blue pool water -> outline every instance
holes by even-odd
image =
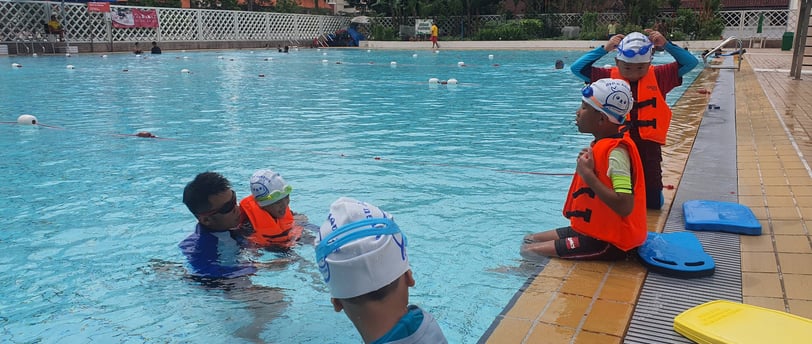
[[[252,279],[252,287],[235,290],[206,288],[184,277],[183,258],[176,244],[193,231],[195,221],[181,202],[182,187],[199,172],[215,170],[230,178],[240,198],[249,194],[248,179],[256,168],[273,168],[295,187],[290,206],[320,226],[332,201],[344,195],[370,202],[391,213],[409,237],[410,258],[417,283],[411,290],[411,301],[434,314],[451,343],[475,343],[534,269],[522,265],[518,252],[522,235],[566,224],[559,212],[571,177],[558,175],[573,172],[576,153],[590,142],[590,136],[577,133],[573,120],[582,84],[566,70],[552,69],[556,58],[571,63],[581,51],[425,51],[303,50],[287,54],[259,51],[170,52],[145,59],[128,54],[1,58],[0,70],[0,180],[0,215],[5,225],[0,231],[0,296],[0,342],[181,342],[236,343],[259,339],[276,343],[355,343],[361,340],[346,315],[334,312],[315,264],[312,244],[297,246],[282,269],[261,269]],[[24,113],[36,115],[46,127],[21,126],[9,123]],[[458,87],[428,87],[428,78],[459,79]],[[270,261],[280,257],[268,252],[247,252],[255,261]],[[163,139],[147,139],[130,136],[139,131],[149,131]],[[684,86],[670,93],[671,104],[682,94]],[[689,85],[698,69],[685,78]],[[267,301],[281,296],[282,304]]]

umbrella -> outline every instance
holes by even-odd
[[[370,17],[366,16],[356,16],[351,19],[351,22],[354,23],[365,24],[369,24],[370,22]]]
[[[763,31],[764,14],[762,12],[759,16],[756,32],[757,33],[762,33]]]

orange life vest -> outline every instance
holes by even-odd
[[[612,150],[619,145],[623,145],[629,153],[634,201],[634,206],[632,211],[628,216],[622,217],[604,203],[579,175],[575,172],[563,210],[564,216],[570,219],[570,226],[576,231],[587,236],[611,243],[618,248],[627,251],[643,244],[647,236],[645,197],[645,184],[642,164],[636,147],[629,136],[617,137],[604,138],[594,143],[592,148],[595,165],[594,170],[600,182],[612,188],[612,182],[607,173],[609,166],[609,156]]]
[[[248,217],[255,232],[247,238],[252,242],[262,246],[270,246],[286,248],[293,246],[300,237],[302,233],[303,228],[295,223],[293,215],[289,207],[286,209],[284,217],[277,221],[267,212],[261,208],[252,194],[240,201],[240,205],[242,212]]]
[[[668,130],[672,116],[672,112],[670,108],[667,104],[658,85],[654,70],[654,66],[650,66],[646,75],[637,82],[637,89],[635,95],[635,102],[632,110],[628,115],[625,123],[630,130],[637,130],[642,139],[656,142],[662,145],[665,145]],[[616,66],[611,69],[611,78],[624,79]]]

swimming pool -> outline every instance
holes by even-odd
[[[582,53],[570,51],[426,51],[302,50],[286,54],[259,51],[170,52],[146,59],[127,54],[3,58],[6,67],[0,69],[0,121],[13,123],[20,114],[34,114],[49,128],[0,124],[0,146],[3,152],[0,216],[7,222],[0,235],[5,252],[0,260],[2,342],[247,342],[253,336],[275,343],[353,343],[361,340],[344,314],[334,312],[314,261],[313,246],[297,246],[283,271],[263,269],[251,279],[256,287],[239,293],[205,288],[183,277],[183,257],[176,245],[191,232],[195,221],[181,202],[182,187],[200,171],[219,171],[231,180],[239,198],[248,195],[248,179],[256,168],[274,168],[295,188],[290,207],[320,226],[332,201],[344,195],[373,203],[390,212],[409,238],[409,254],[417,285],[411,289],[411,300],[436,316],[450,343],[475,343],[532,271],[520,268],[519,245],[524,234],[566,224],[560,213],[577,152],[591,141],[589,136],[577,133],[573,120],[581,84],[568,70],[553,69],[556,58],[569,64]],[[263,291],[272,288],[281,293],[287,306],[281,310],[263,305]],[[427,80],[456,78],[460,85],[430,87]],[[162,139],[147,139],[130,136],[148,130]],[[278,258],[274,253],[260,253],[254,258],[263,262]],[[685,86],[668,95],[673,104]],[[696,76],[698,68],[686,78],[686,85]],[[24,68],[7,67],[19,62]]]

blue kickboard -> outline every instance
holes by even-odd
[[[689,232],[655,233],[650,232],[644,244],[637,250],[643,264],[650,270],[665,275],[687,278],[710,276],[715,272],[715,260],[705,252],[701,244],[694,234]]]
[[[716,231],[750,235],[761,235],[762,227],[751,210],[747,207],[737,203],[705,200],[691,200],[683,203],[683,210],[685,218],[685,228],[689,230],[700,231]]]

